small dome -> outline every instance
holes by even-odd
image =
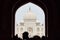
[[[36,16],[30,9],[29,12],[28,12],[24,15],[24,19],[36,19]]]

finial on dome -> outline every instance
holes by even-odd
[[[31,7],[29,7],[28,12],[25,14],[24,19],[36,19],[36,18],[35,14],[31,11]]]
[[[31,11],[31,8],[29,6],[29,11]]]

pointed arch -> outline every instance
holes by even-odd
[[[26,27],[25,25],[23,26],[22,25],[25,24],[25,22],[27,22],[27,21],[29,22],[27,19],[29,19],[31,23],[32,22],[34,24],[33,21],[36,22],[35,24],[36,24],[36,30],[34,30],[33,26],[35,26],[33,25],[31,28],[33,29],[33,32],[36,31],[35,33],[31,33],[31,35],[35,34],[35,35],[39,35],[37,34],[38,32],[36,30],[37,30],[37,26],[39,29],[41,29],[42,31],[39,32],[40,35],[40,37],[44,35],[45,36],[45,14],[42,8],[38,6],[33,3],[30,2],[26,4],[23,5],[17,9],[15,14],[15,35],[18,34],[16,29],[18,28],[20,29],[21,26],[22,26],[22,28]],[[23,20],[23,23],[22,24],[20,23],[22,19]],[[21,26],[18,27],[18,26],[16,26],[18,24],[20,25],[21,24]],[[25,30],[23,30],[23,32],[27,29],[25,28]],[[34,18],[36,21],[34,21]],[[42,24],[44,25],[42,26]],[[41,25],[42,27],[40,27]],[[42,30],[42,28],[44,29]],[[19,35],[18,36],[21,37]],[[24,20],[27,20],[27,21]],[[38,19],[38,22],[37,22]],[[37,11],[37,10],[39,10]],[[33,19],[33,21],[32,20]],[[29,23],[28,24],[29,25]],[[41,33],[43,33],[41,34]],[[26,14],[25,14],[26,13]],[[31,19],[31,20],[30,19]],[[38,22],[39,22],[39,23]],[[31,24],[32,25],[32,24]],[[27,27],[28,27],[28,26]],[[39,26],[39,27],[38,26]],[[30,27],[29,27],[30,28]],[[28,30],[27,30],[28,31]],[[30,30],[31,31],[31,30]],[[20,33],[19,33],[20,34]],[[35,33],[36,33],[36,34]]]
[[[25,0],[26,2],[21,1],[15,2],[17,3],[13,6],[12,11],[13,15],[12,16],[12,26],[13,24],[12,29],[12,35],[14,35],[15,31],[14,33],[15,28],[14,30],[15,26],[15,13],[18,8],[25,4],[30,2],[35,4],[42,8],[44,10],[45,14],[45,25],[46,31],[45,29],[46,33],[45,31],[46,37],[48,33],[48,13],[47,9],[45,5],[42,1],[32,1],[28,0],[30,1]]]

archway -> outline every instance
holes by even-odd
[[[15,14],[15,36],[17,33],[19,37],[22,37],[22,33],[26,31],[29,32],[29,36],[30,34],[29,38],[30,36],[33,37],[35,35],[41,36],[39,37],[45,36],[45,14],[42,8],[30,2],[18,8]],[[37,10],[38,10],[38,11],[37,12]],[[23,21],[23,22],[22,23],[22,21]],[[21,31],[21,29],[22,29],[22,30]],[[30,29],[30,30],[29,31],[29,29]],[[32,32],[31,33],[31,31],[32,31]],[[39,31],[39,32],[38,33],[38,31]]]
[[[15,20],[14,22],[15,18],[15,13],[18,8],[23,5],[29,2],[31,2],[37,5],[43,9],[45,13],[45,35],[47,36],[48,31],[47,30],[48,21],[47,17],[48,19],[47,9],[45,5],[41,2],[40,3],[42,4],[36,3],[40,1],[35,2],[33,1],[29,1],[22,4],[19,4],[20,0],[19,2],[15,3],[19,5],[15,5],[13,8],[13,12],[12,12],[14,16],[13,19],[13,25],[12,32],[13,36],[15,33],[14,29],[15,31],[14,27],[15,29]]]

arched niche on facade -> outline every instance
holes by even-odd
[[[12,15],[13,13],[12,18],[12,36],[14,36],[15,32],[15,13],[18,8],[25,4],[26,4],[30,2],[34,4],[35,4],[43,9],[45,14],[45,35],[48,36],[48,12],[45,4],[41,1],[35,1],[31,0],[33,1],[29,0],[28,1],[26,0],[24,1],[26,2],[22,1],[17,1],[13,7],[12,10]]]

